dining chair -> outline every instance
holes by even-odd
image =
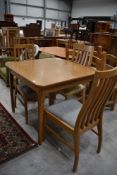
[[[23,61],[23,60],[34,59],[34,48],[33,44],[14,44],[14,57],[18,58],[18,60]]]
[[[9,87],[9,75],[8,70],[5,65],[6,63],[7,62],[12,61],[16,61],[16,58],[14,57],[6,56],[2,55],[0,58],[0,76],[5,82],[7,87],[8,85]]]
[[[80,136],[86,132],[90,130],[98,136],[98,142],[97,153],[100,153],[102,144],[102,134],[103,130],[102,128],[103,112],[106,102],[111,95],[112,95],[113,89],[116,83],[117,79],[117,67],[109,70],[100,71],[96,71],[94,77],[91,89],[89,95],[87,99],[83,105],[78,101],[75,99],[68,99],[59,103],[49,106],[44,110],[44,115],[45,127],[52,135],[54,137],[59,140],[64,144],[65,144],[74,151],[74,155],[73,172],[76,172],[77,170],[79,160],[80,146]],[[69,141],[64,138],[58,133],[57,133],[53,127],[51,127],[47,121],[51,121],[53,124],[58,126],[73,136],[73,143],[69,143]],[[93,130],[97,128],[97,131]]]
[[[108,54],[107,52],[106,57],[106,69],[110,69],[117,66],[117,56],[115,56],[111,54]],[[113,90],[113,92],[111,96],[108,100],[106,106],[107,106],[111,109],[109,110],[114,110],[115,108],[117,96],[117,83]]]
[[[79,48],[80,51],[80,48],[83,48],[81,47],[85,45],[85,42],[80,40],[75,40],[69,39],[66,43],[65,45],[66,57],[67,60],[71,60],[73,56],[73,51],[77,50]]]
[[[92,68],[94,68],[98,70],[103,70],[108,69],[106,63],[106,54],[108,54],[104,51],[102,51],[98,54],[94,54],[92,60],[92,65],[91,63]],[[111,68],[112,68],[112,67],[111,66]]]
[[[24,107],[25,111],[25,118],[27,124],[28,122],[28,101],[35,101],[37,100],[37,96],[35,92],[29,87],[26,85],[21,81],[17,79],[15,81],[14,101],[15,106],[16,108],[16,99],[18,98],[21,103]],[[20,61],[32,59],[35,59],[34,54],[34,48],[33,44],[15,44],[14,49],[14,56],[18,58]]]
[[[93,46],[85,45],[85,44],[81,42],[78,42],[73,45],[72,57],[70,57],[70,61],[74,62],[78,64],[80,64],[86,66],[91,66],[93,55],[94,48]],[[86,96],[86,85],[82,84],[79,84],[77,85],[67,89],[65,89],[60,92],[65,98],[69,98],[71,96],[77,95],[81,93],[81,98],[83,103],[84,103]]]
[[[66,60],[70,60],[72,57],[73,52],[73,48],[74,44],[78,41],[74,41],[74,43],[72,39],[69,39],[65,44],[65,50],[66,56]]]
[[[100,53],[100,58],[94,55],[93,58],[93,62],[92,66],[95,66],[96,69],[101,70],[108,70],[113,68],[117,66],[117,57],[111,54],[109,54],[104,51],[103,51],[101,52]],[[109,99],[107,100],[106,107],[110,108],[110,110],[114,110],[116,104],[117,94],[117,84],[116,84],[113,90],[113,92]]]
[[[6,50],[6,54],[9,56],[12,56],[13,57],[14,50],[14,46],[15,42],[14,42],[16,37],[18,37],[19,39],[20,35],[20,28],[18,27],[2,27],[2,49]]]

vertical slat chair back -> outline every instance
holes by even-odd
[[[73,52],[72,61],[77,62],[79,64],[85,65],[86,66],[90,66],[92,62],[92,60],[94,48],[93,46],[86,45],[82,43],[75,43],[73,48]]]
[[[115,107],[117,100],[117,82],[116,85],[113,90],[113,92],[111,96],[108,100],[106,104],[106,106],[110,108],[110,110],[114,110],[115,108]],[[111,69],[117,66],[117,56],[110,54],[106,54],[106,69]]]
[[[106,52],[104,51],[99,55],[101,56],[97,56],[93,55],[93,62],[92,66],[96,66],[94,67],[98,70],[104,70],[108,69],[106,65]],[[111,66],[111,68],[112,68],[112,67]]]
[[[14,47],[14,57],[18,58],[18,60],[24,60],[31,59],[35,59],[34,54],[34,48],[33,44],[15,44]]]
[[[68,40],[65,46],[66,54],[66,58],[67,60],[71,60],[73,51],[73,47],[74,43],[78,42],[76,41],[77,42],[70,40]]]
[[[87,130],[92,126],[94,125],[95,127],[96,123],[98,123],[102,116],[103,110],[106,102],[111,95],[114,87],[116,83],[117,79],[117,67],[112,70],[100,71],[102,72],[96,71],[96,72],[92,86],[90,93],[87,100],[86,101],[81,110],[75,126],[76,132],[76,134],[80,127],[80,132],[83,132]]]

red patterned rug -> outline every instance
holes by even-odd
[[[27,151],[36,146],[37,146],[37,143],[32,139],[31,138],[19,125],[8,112],[0,102],[0,163],[2,163],[23,153]]]

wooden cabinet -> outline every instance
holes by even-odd
[[[99,33],[92,33],[91,36],[91,44],[92,42],[94,46],[102,45],[100,46],[102,46],[104,50],[109,51],[111,46],[111,36],[109,34]]]
[[[117,54],[117,34],[106,33],[102,33],[98,32],[96,33],[90,33],[90,41],[94,46],[98,46],[101,45],[105,51],[108,51],[106,52],[111,53],[115,55]]]
[[[39,38],[40,37],[16,37],[14,40],[15,44],[37,44],[37,42]]]
[[[109,32],[112,27],[111,24],[111,22],[102,21],[98,21],[97,23],[96,21],[95,28],[95,32]]]

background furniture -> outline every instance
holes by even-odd
[[[23,28],[24,37],[39,37],[41,34],[42,21],[39,21],[39,20],[35,23],[31,23],[26,25],[25,27],[21,27],[22,30]]]
[[[12,56],[13,56],[14,50],[14,39],[15,37],[19,37],[20,36],[19,31],[20,31],[19,27],[2,27],[2,31],[3,43],[3,47],[2,45],[3,49],[7,49],[6,50],[7,55]]]
[[[13,22],[14,21],[14,17],[13,14],[6,14],[5,12],[4,16],[4,20],[7,21]]]
[[[51,47],[40,47],[40,51],[45,53],[53,55],[57,57],[59,57],[65,59],[66,59],[66,49],[61,47],[53,46]]]

